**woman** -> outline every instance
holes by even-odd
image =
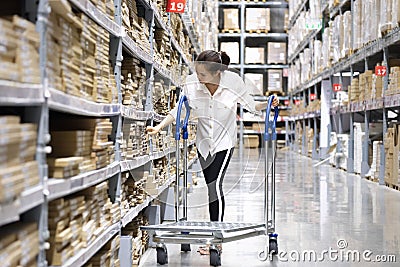
[[[224,52],[218,52],[210,50],[206,50],[199,54],[195,62],[195,67],[196,73],[189,75],[186,80],[186,84],[183,87],[182,94],[186,95],[191,109],[191,116],[198,117],[196,144],[198,150],[199,158],[208,189],[209,210],[210,220],[223,222],[225,204],[224,195],[222,191],[222,183],[236,143],[237,135],[237,126],[236,119],[237,103],[243,104],[244,108],[253,113],[257,113],[267,107],[267,102],[261,102],[255,103],[254,99],[245,89],[245,85],[241,77],[235,73],[227,71],[230,60],[229,56]],[[150,135],[154,135],[175,121],[177,114],[177,107],[169,112],[169,114],[160,124],[154,127],[148,126],[146,130]],[[273,102],[273,106],[276,106],[280,103],[276,97]],[[186,114],[183,110],[182,114]]]

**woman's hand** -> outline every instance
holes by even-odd
[[[150,135],[156,135],[161,129],[157,126],[153,127],[151,126],[147,126],[146,129],[146,133]]]
[[[275,107],[279,105],[279,98],[277,96],[273,96],[274,98],[273,97],[272,107]]]

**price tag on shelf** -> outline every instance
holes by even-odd
[[[300,100],[296,100],[294,101],[295,105],[300,105],[301,100],[300,102]]]
[[[289,106],[290,102],[289,100],[284,100],[284,104],[285,106]]]
[[[387,70],[386,66],[376,66],[375,69],[375,75],[378,76],[386,76],[387,72]]]
[[[311,19],[306,19],[305,24],[305,28],[308,29],[312,30],[315,29],[321,29],[322,27],[322,20],[317,18],[313,19],[315,18],[309,18]]]
[[[333,90],[334,92],[338,92],[342,90],[342,85],[340,84],[333,84]]]
[[[185,6],[186,4],[186,0],[168,0],[167,3],[167,5],[166,12],[177,13],[184,13]]]
[[[316,94],[310,94],[310,100],[313,101],[316,99]]]

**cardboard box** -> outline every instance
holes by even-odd
[[[221,51],[227,52],[230,58],[230,63],[233,64],[239,64],[240,62],[240,58],[239,43],[237,42],[221,42],[220,48],[220,52]]]
[[[265,53],[263,47],[246,47],[245,50],[245,64],[263,64],[265,63],[264,54]]]
[[[268,85],[267,90],[270,91],[281,91],[283,90],[282,83],[282,70],[268,70]]]
[[[240,29],[239,22],[239,9],[237,8],[233,9],[225,9],[223,10],[224,14],[224,29],[231,29],[235,30]]]
[[[270,9],[268,8],[246,8],[246,12],[245,16],[246,18],[245,25],[246,31],[259,31],[266,32],[270,31]]]
[[[247,148],[258,148],[259,146],[259,136],[257,135],[244,135],[244,147]]]
[[[286,43],[278,42],[268,42],[268,56],[267,63],[270,64],[286,64],[287,60],[287,55],[286,51],[287,51]]]
[[[245,76],[245,81],[246,89],[253,95],[263,95],[264,83],[264,76],[263,74],[251,73],[246,73]]]

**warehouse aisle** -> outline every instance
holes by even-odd
[[[264,238],[260,237],[224,244],[222,256],[222,266],[314,266],[364,266],[367,260],[384,259],[375,257],[382,255],[396,255],[397,264],[385,262],[382,266],[397,266],[400,261],[400,192],[380,186],[354,175],[349,175],[342,171],[326,166],[312,167],[315,162],[296,153],[279,150],[277,164],[277,232],[279,233],[278,244],[282,254],[272,262],[260,262],[257,258],[257,251],[264,245]],[[262,222],[263,206],[262,187],[255,191],[263,174],[263,161],[258,150],[245,150],[244,168],[242,173],[239,159],[236,151],[225,180],[226,208],[224,221]],[[200,256],[197,252],[197,246],[192,246],[192,251],[186,254],[180,252],[178,245],[168,245],[169,262],[168,266],[209,266],[209,256]],[[189,210],[189,220],[208,220],[204,180],[200,179],[189,199],[193,206]],[[142,267],[156,266],[155,250],[153,249],[146,253],[141,263]],[[314,262],[324,258],[319,264]],[[360,261],[356,258],[360,254]]]

